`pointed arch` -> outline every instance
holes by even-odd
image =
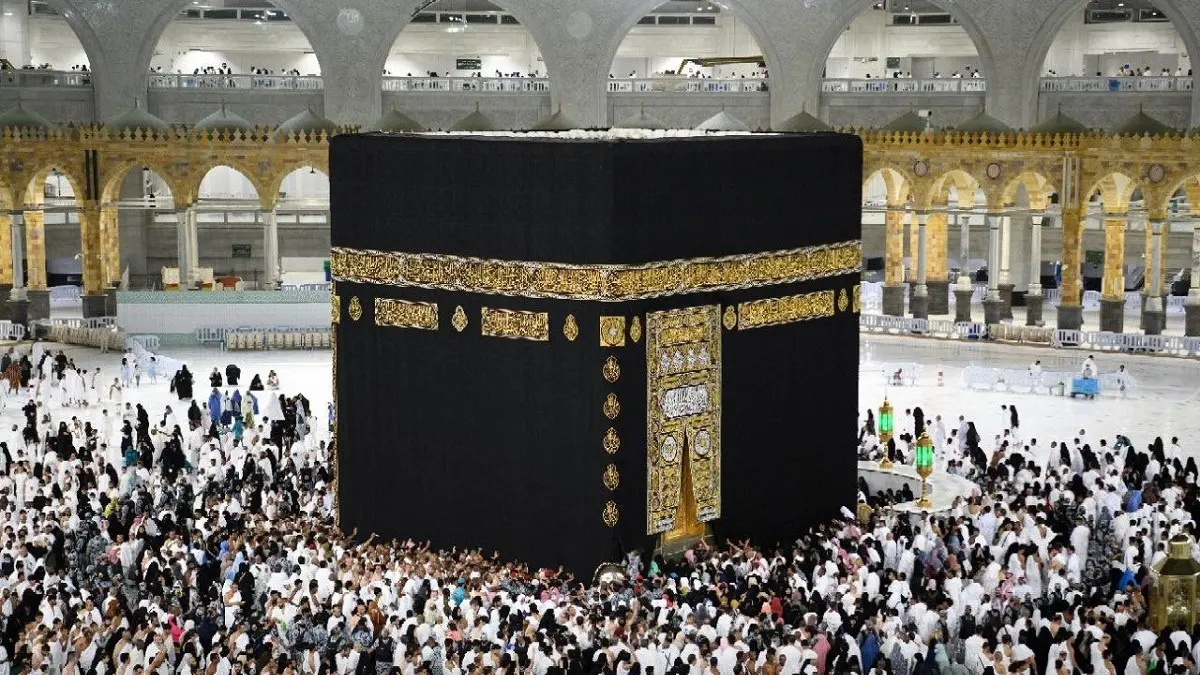
[[[872,11],[873,4],[878,0],[848,0],[839,4],[836,20],[833,24],[836,28],[825,35],[815,53],[821,56],[809,64],[808,76],[805,81],[819,84],[828,59],[837,41],[842,35],[846,27],[865,11]],[[982,29],[972,16],[966,12],[959,3],[954,3],[949,0],[930,0],[951,15],[967,33],[975,47],[982,67],[983,78],[992,77],[997,73],[996,61],[986,37],[988,33]],[[995,88],[989,87],[987,94],[988,104],[991,108]]]
[[[644,16],[663,4],[665,0],[637,0],[626,12],[610,35],[608,44],[604,45],[596,67],[596,76],[599,81],[606,81],[620,47],[631,31]],[[781,57],[776,45],[767,37],[769,33],[759,18],[747,8],[746,4],[735,1],[722,4],[722,9],[744,23],[759,48],[770,72],[780,72],[793,66]]]
[[[1043,64],[1055,39],[1072,17],[1077,17],[1089,5],[1089,0],[1064,0],[1054,5],[1054,9],[1046,21],[1042,23],[1036,34],[1021,70],[1022,82],[1039,82]],[[1164,14],[1185,44],[1188,54],[1200,54],[1200,43],[1177,4],[1177,0],[1156,0],[1153,6]]]
[[[188,0],[165,0],[157,9],[143,42],[139,47],[137,62],[144,77],[148,77],[153,57],[170,23],[178,18],[183,9],[191,4]],[[322,73],[327,69],[322,61],[322,50],[317,48],[317,42],[313,38],[319,34],[319,26],[315,24],[301,6],[304,0],[263,0],[262,4],[271,6],[286,13],[291,23],[302,33],[312,49]]]
[[[102,180],[100,193],[102,203],[112,203],[119,199],[120,186],[130,172],[138,168],[148,168],[161,180],[165,183],[173,199],[186,193],[181,189],[178,179],[171,172],[169,168],[154,160],[125,159],[108,168],[105,176]]]
[[[95,72],[104,67],[103,44],[92,27],[74,6],[70,0],[42,0],[58,13],[71,29],[80,43],[89,61],[89,69]],[[24,64],[13,64],[19,68]]]
[[[283,192],[290,178],[309,170],[323,177],[325,190],[324,198],[328,199],[329,181],[328,166],[321,167],[319,163],[309,163],[298,161],[284,166],[270,185],[271,191],[267,194],[277,195]],[[288,199],[305,198],[312,198],[301,195],[289,195]],[[321,198],[319,194],[316,198]]]
[[[242,162],[220,162],[207,168],[194,187],[194,191],[187,194],[189,198],[181,202],[177,196],[176,203],[190,204],[203,199],[209,199],[236,198],[231,196],[223,197],[221,193],[212,191],[216,187],[215,182],[220,179],[213,172],[222,168],[227,169],[239,175],[254,191],[261,208],[266,208],[268,203],[267,199],[272,193],[268,191],[267,186],[255,177],[256,173],[252,167]],[[208,181],[208,188],[209,192],[206,196],[206,181]]]

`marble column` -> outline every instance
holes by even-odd
[[[1127,214],[1106,214],[1104,218],[1105,245],[1100,318],[1100,331],[1123,333],[1124,326],[1125,280],[1124,273],[1125,233],[1127,222]]]
[[[882,309],[884,315],[901,316],[905,315],[904,290],[904,265],[903,261],[904,239],[904,210],[900,207],[889,207],[885,214],[885,279],[883,288]]]
[[[1200,337],[1200,224],[1193,220],[1193,237],[1191,253],[1191,261],[1190,280],[1188,296],[1185,306],[1185,335],[1192,337]]]
[[[104,291],[106,298],[105,316],[116,316],[117,312],[116,290],[121,284],[123,273],[120,254],[119,211],[116,203],[109,203],[101,205],[100,220],[101,254]]]
[[[18,324],[26,324],[28,320],[28,301],[25,286],[24,243],[24,233],[23,212],[13,211],[10,215],[11,224],[10,233],[10,245],[9,249],[12,263],[12,287],[6,309],[8,320]]]
[[[927,240],[927,273],[926,284],[929,299],[928,310],[930,315],[941,316],[949,313],[948,292],[949,288],[948,257],[948,215],[945,209],[947,205],[941,205],[938,211],[928,213]]]
[[[33,320],[50,318],[50,306],[46,264],[44,218],[44,212],[40,206],[26,206],[24,214],[27,277],[26,281],[27,297],[29,302],[28,319]]]
[[[910,309],[914,318],[927,319],[929,314],[929,305],[928,288],[926,284],[927,262],[927,239],[928,213],[920,212],[915,215],[917,227],[916,270],[916,281],[910,301]]]
[[[83,287],[81,295],[83,318],[105,317],[106,307],[104,261],[103,248],[101,242],[101,229],[102,209],[94,200],[82,204],[78,213],[80,228],[83,277]]]
[[[199,211],[194,205],[189,210],[186,233],[188,238],[189,270],[191,274],[191,281],[194,285],[199,282],[199,273],[200,263],[198,237],[199,215]]]
[[[190,246],[191,242],[190,231],[190,222],[193,206],[188,206],[176,213],[177,221],[177,231],[176,235],[177,245],[177,262],[179,270],[179,290],[186,290],[191,288],[191,257]]]
[[[959,257],[959,272],[954,291],[956,302],[955,322],[972,322],[971,303],[974,291],[970,268],[970,216],[964,213],[954,215],[959,227],[960,246]]]
[[[1062,212],[1062,249],[1061,260],[1062,268],[1061,277],[1060,300],[1057,312],[1057,325],[1059,329],[1078,330],[1082,327],[1082,307],[1081,302],[1082,284],[1081,277],[1083,223],[1079,207],[1064,205]]]
[[[988,213],[987,218],[989,230],[988,287],[984,303],[984,320],[987,325],[999,324],[1002,317],[1002,300],[1000,290],[1001,242],[1001,215]]]
[[[0,298],[7,299],[12,293],[14,272],[12,242],[12,218],[8,210],[0,210]],[[9,307],[7,303],[0,301],[0,320],[9,320]]]
[[[1044,296],[1041,281],[1042,242],[1042,229],[1044,218],[1044,213],[1039,212],[1031,215],[1030,242],[1030,278],[1028,290],[1026,297],[1026,326],[1039,326],[1043,325]]]
[[[1012,216],[1007,214],[1002,217],[1001,224],[1000,268],[998,288],[1001,301],[1001,318],[1012,320],[1012,298],[1014,286],[1010,267],[1012,248]]]
[[[275,290],[279,284],[279,268],[277,214],[275,209],[261,211],[264,230],[264,283],[263,288],[267,290]]]
[[[1144,301],[1142,321],[1144,331],[1146,335],[1160,335],[1164,329],[1165,317],[1162,287],[1162,254],[1163,220],[1158,217],[1149,221],[1151,241],[1147,254],[1146,277],[1145,283],[1146,297]]]

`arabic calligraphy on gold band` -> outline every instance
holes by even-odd
[[[482,334],[491,337],[498,337],[539,341],[549,341],[549,324],[548,313],[543,313],[482,307]]]
[[[703,258],[632,265],[588,265],[483,259],[437,254],[423,254],[339,248],[332,249],[331,272],[336,280],[523,297],[609,301],[619,301],[709,291],[720,291],[802,281],[859,272],[861,268],[861,241],[849,241],[836,244],[718,258]]]
[[[798,322],[818,318],[834,316],[835,291],[827,290],[812,293],[759,300],[741,303],[738,308],[738,328],[742,330]]]
[[[375,322],[377,326],[382,326],[431,330],[438,330],[438,307],[436,303],[410,301],[382,298],[375,298]]]

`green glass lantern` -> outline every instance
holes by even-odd
[[[883,456],[879,465],[881,469],[890,469],[893,465],[889,456],[888,444],[893,436],[894,424],[893,409],[886,397],[878,412],[878,435],[880,443],[883,449]]]
[[[921,492],[920,497],[917,501],[917,507],[925,509],[932,508],[932,502],[928,495],[927,479],[933,471],[934,459],[934,447],[931,439],[926,431],[922,431],[915,445],[914,465],[921,478]]]

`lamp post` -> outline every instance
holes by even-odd
[[[885,395],[885,400],[879,409],[879,417],[878,421],[879,431],[879,437],[883,452],[883,456],[879,464],[880,469],[891,469],[893,466],[890,456],[888,445],[893,436],[893,409]]]
[[[918,508],[927,509],[932,508],[933,504],[927,493],[927,479],[933,471],[934,455],[934,449],[933,444],[927,432],[923,431],[917,441],[915,451],[915,467],[921,478],[921,492],[916,504]]]

